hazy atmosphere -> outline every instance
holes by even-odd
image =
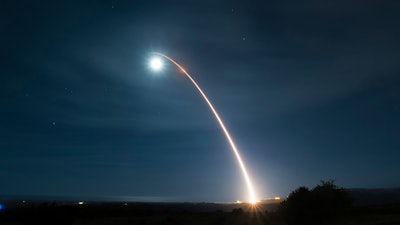
[[[248,199],[246,185],[235,157],[216,119],[191,82],[173,64],[166,61],[164,69],[156,73],[149,68],[148,62],[153,51],[168,55],[184,66],[207,94],[227,126],[243,158],[259,199],[286,195],[301,185],[314,186],[322,179],[334,179],[338,185],[348,188],[400,187],[399,173],[400,169],[400,32],[399,1],[246,1],[207,0],[169,1],[94,1],[4,1],[0,8],[0,195],[104,199],[131,201],[232,201]]]

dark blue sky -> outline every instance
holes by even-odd
[[[261,1],[113,1],[5,1],[0,8],[0,195],[25,195],[106,198],[147,201],[224,201],[247,200],[247,190],[241,173],[230,148],[214,117],[191,83],[172,64],[157,74],[149,70],[147,62],[152,51],[164,52],[183,65],[209,96],[229,129],[247,165],[259,198],[284,195],[302,185],[313,186],[323,179],[335,179],[337,184],[344,187],[399,187],[400,127],[400,22],[398,1]]]

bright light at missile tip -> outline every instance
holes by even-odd
[[[149,65],[152,70],[155,71],[160,71],[163,67],[163,60],[161,58],[157,57],[152,57],[154,58],[150,59]]]

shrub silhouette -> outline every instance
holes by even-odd
[[[336,186],[332,180],[328,181],[323,181],[311,190],[305,187],[301,187],[292,192],[285,201],[282,202],[278,210],[282,218],[286,224],[290,225],[294,224],[298,225],[307,224],[323,224],[329,221],[342,217],[350,206],[352,201],[343,188]]]
[[[232,214],[235,215],[242,215],[244,212],[245,211],[241,208],[235,208],[232,210]]]

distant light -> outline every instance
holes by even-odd
[[[150,64],[149,65],[152,70],[156,71],[160,71],[163,67],[163,61],[162,59],[158,57],[155,57],[150,60]]]
[[[280,200],[281,198],[278,196],[273,199],[277,200]]]
[[[4,205],[0,204],[0,211],[3,210],[3,206]]]
[[[237,200],[236,203],[238,203],[238,204],[243,202],[239,201],[241,200]]]
[[[85,203],[83,201],[79,201],[78,203],[79,205],[83,205]]]

